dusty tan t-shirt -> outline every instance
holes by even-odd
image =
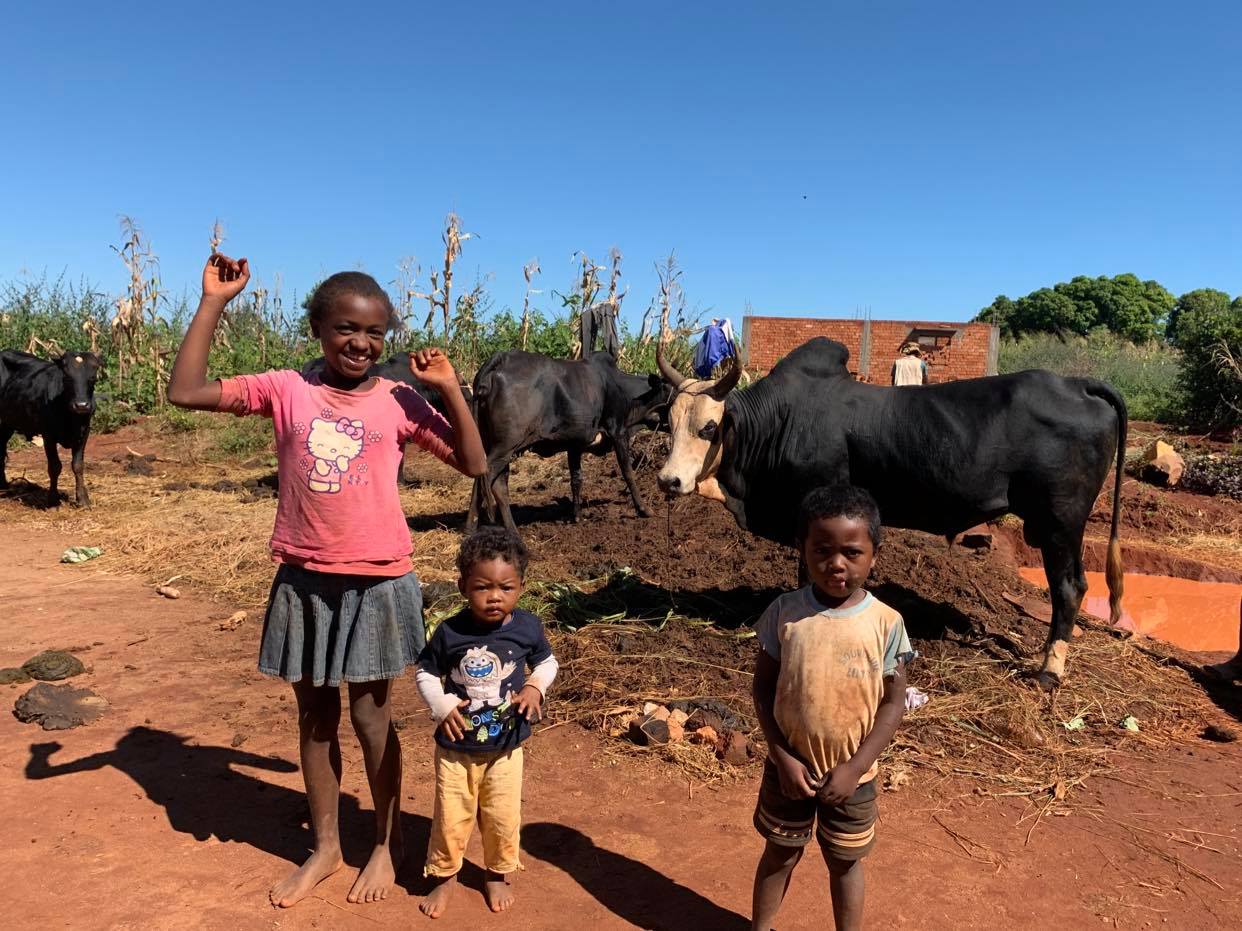
[[[811,586],[779,596],[762,615],[755,627],[762,648],[780,663],[774,710],[776,722],[794,750],[820,779],[836,765],[851,759],[872,727],[883,695],[883,677],[895,673],[899,655],[912,651],[900,614],[868,593],[860,604],[844,610],[826,608],[815,599]],[[878,768],[874,764],[859,782],[874,779]]]

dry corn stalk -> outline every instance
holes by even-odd
[[[124,240],[120,247],[112,247],[126,265],[129,275],[126,296],[117,300],[117,314],[113,321],[113,336],[118,345],[118,388],[122,384],[126,371],[139,359],[145,356],[151,360],[154,382],[154,396],[158,407],[164,406],[166,378],[162,357],[167,353],[160,348],[158,305],[163,295],[160,287],[158,258],[152,251],[141,230],[132,218],[123,215],[119,218]]]
[[[526,282],[520,338],[520,347],[524,352],[527,348],[530,320],[530,295],[541,293],[539,290],[535,290],[531,288],[533,276],[541,272],[537,256],[523,266],[523,274]]]
[[[439,288],[439,298],[433,301],[433,310],[437,303],[442,312],[444,324],[444,336],[446,345],[450,338],[450,321],[451,295],[454,262],[461,256],[462,243],[472,237],[472,233],[462,232],[459,219],[455,213],[450,213],[446,219],[446,227],[442,237],[445,247],[445,254],[443,270],[443,281]],[[433,295],[437,289],[435,276],[433,275]]]

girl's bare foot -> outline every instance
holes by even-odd
[[[420,911],[429,917],[435,919],[441,917],[446,910],[457,885],[457,877],[455,873],[453,876],[438,878],[436,886],[424,899],[419,905]]]
[[[304,864],[270,890],[269,897],[274,906],[282,908],[290,907],[305,898],[317,884],[340,869],[343,863],[339,848],[326,851],[315,850]]]
[[[501,912],[510,908],[515,900],[515,896],[509,883],[506,875],[488,871],[486,877],[484,887],[485,898],[490,909],[494,912]]]
[[[376,846],[367,864],[358,876],[347,896],[347,901],[351,903],[367,903],[379,901],[386,897],[395,880],[396,870],[403,858],[403,850],[398,841],[392,845],[384,844]]]

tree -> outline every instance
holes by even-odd
[[[1227,293],[1212,288],[1202,288],[1190,291],[1178,298],[1169,315],[1166,327],[1166,338],[1174,345],[1178,345],[1178,322],[1183,314],[1189,314],[1208,317],[1227,313],[1231,300]]]
[[[1091,316],[1083,314],[1082,309],[1070,298],[1050,288],[1042,288],[1014,302],[1002,295],[977,315],[976,319],[999,324],[1006,336],[1015,336],[1031,331],[1086,334],[1095,319]]]
[[[999,324],[1007,337],[1029,332],[1047,332],[1084,335],[1096,327],[1102,326],[1134,342],[1145,342],[1160,336],[1166,318],[1174,308],[1174,297],[1156,281],[1142,281],[1135,275],[1127,273],[1112,278],[1079,276],[1049,288],[1042,288],[1014,302],[1002,295],[977,315],[976,319]]]
[[[1228,427],[1242,424],[1242,381],[1233,363],[1242,358],[1242,296],[1227,303],[1228,296],[1209,288],[1182,295],[1175,318],[1177,344],[1184,356],[1179,380],[1186,397],[1186,413],[1194,423],[1209,427]]]

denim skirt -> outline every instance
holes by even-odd
[[[338,686],[343,682],[364,682],[395,678],[416,661],[425,641],[420,584],[413,572],[394,578],[323,573],[281,564],[271,588],[260,648],[259,671],[294,683],[307,678],[314,686]]]

